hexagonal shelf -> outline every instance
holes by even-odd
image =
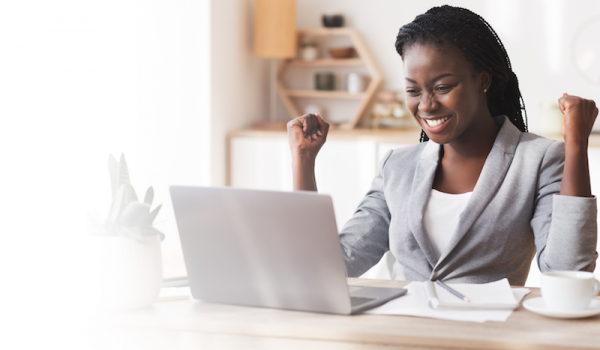
[[[330,59],[318,59],[310,61],[306,61],[297,59],[285,60],[280,61],[277,71],[277,90],[281,99],[291,116],[301,116],[294,100],[296,98],[340,99],[359,100],[359,105],[354,115],[349,121],[338,126],[343,129],[355,129],[366,109],[383,83],[383,79],[381,74],[372,57],[362,39],[356,31],[350,28],[319,28],[317,29],[307,29],[298,31],[298,42],[302,42],[302,37],[307,35],[316,36],[345,36],[349,37],[359,58]],[[305,90],[287,89],[282,82],[282,74],[285,69],[290,66],[311,67],[339,67],[362,66],[366,68],[371,78],[369,84],[363,92],[354,94],[340,90],[329,91],[315,90]]]

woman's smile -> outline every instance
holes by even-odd
[[[443,130],[448,123],[449,121],[452,117],[452,115],[446,115],[448,116],[436,117],[429,117],[425,118],[421,117],[421,118],[424,122],[422,123],[426,128],[429,131],[433,133],[439,132]]]

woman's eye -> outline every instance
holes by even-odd
[[[452,87],[450,86],[438,86],[437,88],[436,86],[436,91],[443,93],[446,92],[450,91]]]
[[[420,92],[418,90],[414,89],[408,89],[407,88],[406,93],[412,95],[416,95]]]

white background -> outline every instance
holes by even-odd
[[[224,185],[226,170],[226,133],[247,126],[252,120],[266,119],[268,108],[268,61],[252,56],[252,0],[28,0],[16,1],[2,0],[0,6],[0,198],[2,241],[0,245],[0,269],[3,282],[2,293],[2,325],[17,326],[15,331],[6,330],[0,340],[0,348],[51,348],[55,341],[85,342],[85,335],[65,337],[47,324],[58,324],[87,303],[84,286],[88,248],[85,241],[87,211],[101,216],[108,208],[109,186],[106,162],[109,154],[126,154],[133,184],[140,195],[149,185],[156,189],[156,203],[164,204],[156,226],[167,234],[163,248],[168,252],[178,245],[167,189],[170,184]],[[520,81],[533,132],[543,128],[539,103],[555,101],[564,92],[600,99],[600,90],[577,76],[569,57],[570,42],[579,23],[600,13],[600,1],[504,0],[449,2],[472,9],[488,20],[503,40]],[[297,0],[298,28],[320,27],[320,15],[329,9],[345,14],[347,25],[359,30],[383,72],[387,88],[402,90],[402,64],[393,47],[398,28],[440,1],[354,0]],[[288,118],[281,108],[280,119]]]

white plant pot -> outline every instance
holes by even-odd
[[[162,285],[162,262],[160,238],[157,234],[147,238],[147,243],[141,243],[131,238],[119,236],[94,236],[91,243],[95,258],[93,282],[100,309],[117,311],[137,309],[149,306],[157,299]]]

